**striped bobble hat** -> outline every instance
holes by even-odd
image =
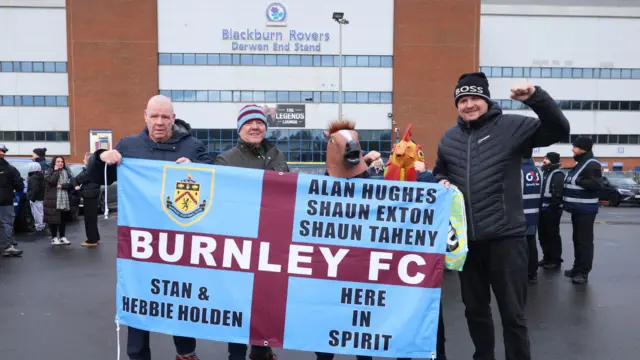
[[[253,104],[244,106],[242,109],[240,109],[237,121],[237,131],[239,132],[241,128],[246,122],[254,119],[258,119],[264,122],[265,126],[268,127],[267,120],[264,112],[260,106]]]

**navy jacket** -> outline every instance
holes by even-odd
[[[126,137],[119,141],[115,149],[119,151],[123,158],[133,158],[153,160],[174,161],[182,157],[186,157],[195,163],[200,163],[213,164],[213,161],[209,155],[206,147],[202,142],[191,135],[191,128],[189,124],[176,118],[172,137],[164,143],[157,143],[152,141],[149,136],[146,126],[141,133]],[[107,184],[105,184],[104,173],[105,164],[100,158],[100,154],[105,151],[101,149],[95,152],[89,162],[87,169],[90,179],[95,183],[101,185],[110,185],[117,180],[117,167],[112,165],[107,167]]]
[[[438,182],[431,172],[429,171],[423,171],[425,172],[418,173],[417,180],[419,182],[425,182],[434,183]]]

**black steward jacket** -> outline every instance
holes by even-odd
[[[564,181],[565,175],[561,172],[556,172],[549,180],[550,184],[549,185],[550,190],[551,198],[549,202],[549,210],[561,210],[563,202]],[[547,168],[543,168],[543,172],[546,174],[560,168],[560,164],[555,164]]]
[[[526,229],[521,188],[521,157],[535,147],[545,147],[569,138],[570,124],[556,103],[546,91],[536,85],[536,91],[525,103],[538,115],[539,119],[517,114],[504,114],[496,102],[487,112],[475,121],[465,121],[458,117],[456,124],[447,130],[442,137],[438,147],[437,158],[433,173],[438,181],[445,179],[458,187],[464,195],[467,215],[469,241],[483,241],[507,237],[524,238]]]
[[[579,176],[576,180],[576,185],[583,187],[585,189],[598,192],[603,189],[603,182],[601,164],[598,162],[589,162],[581,172]],[[573,157],[578,163],[582,163],[594,157],[593,153],[590,151],[580,155]]]

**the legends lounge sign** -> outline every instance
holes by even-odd
[[[221,33],[221,39],[231,42],[231,50],[241,52],[321,52],[322,44],[330,41],[331,37],[329,32],[308,32],[293,30],[275,31],[271,29],[264,31],[254,28],[239,29],[229,28],[222,28]],[[288,14],[285,6],[280,3],[272,3],[267,6],[265,14],[266,18],[266,26],[271,27],[287,27]]]
[[[263,106],[267,119],[268,126],[272,128],[286,128],[290,127],[297,128],[304,128],[306,123],[306,116],[305,105],[295,104],[297,105],[288,105],[280,104],[276,105],[270,104],[264,104]]]

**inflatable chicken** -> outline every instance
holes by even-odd
[[[384,180],[409,181],[417,181],[417,173],[414,167],[416,161],[420,161],[424,162],[424,155],[421,146],[412,141],[411,136],[412,125],[409,124],[402,140],[393,146],[391,155],[386,165],[384,173]]]
[[[449,186],[453,192],[452,206],[450,211],[447,247],[445,258],[445,267],[450,270],[462,271],[466,258],[468,250],[467,241],[467,229],[464,199],[463,194],[453,185]],[[424,154],[421,146],[411,140],[411,130],[412,126],[410,123],[402,140],[394,145],[384,175],[384,180],[407,181],[417,181],[417,173],[414,166],[417,161],[424,161]]]

